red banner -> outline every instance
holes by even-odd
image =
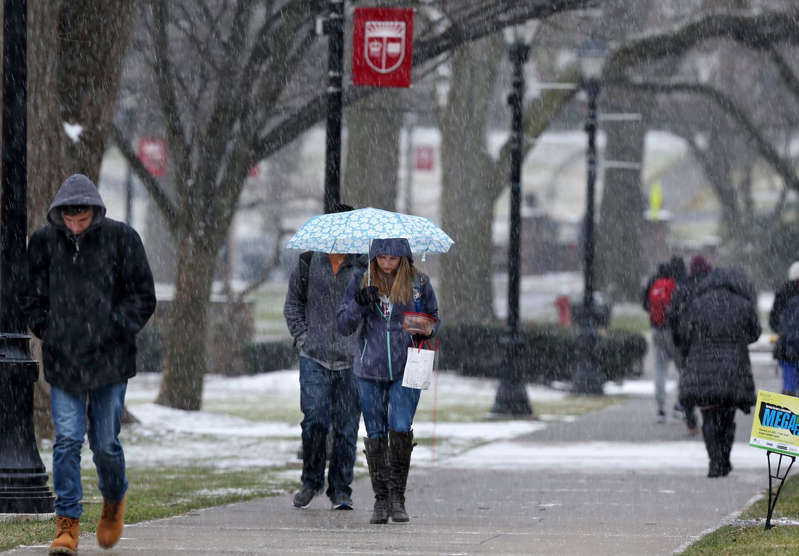
[[[353,42],[353,61],[352,68],[353,84],[363,86],[390,87],[409,87],[411,83],[413,29],[413,9],[375,8],[355,8]]]
[[[164,140],[156,138],[151,138],[141,137],[138,143],[138,156],[142,163],[153,177],[162,177],[166,174],[167,154],[167,148]]]
[[[434,170],[435,164],[435,151],[433,146],[429,145],[420,145],[414,147],[415,169],[421,171],[430,171]]]

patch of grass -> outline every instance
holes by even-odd
[[[256,336],[282,337],[290,337],[283,314],[283,307],[285,300],[287,284],[267,282],[257,289],[253,294],[255,298],[255,313],[254,317],[256,326]]]
[[[774,509],[774,513],[771,519],[782,518],[786,518],[799,520],[799,476],[791,476],[785,481]],[[754,503],[740,514],[742,519],[766,519],[768,508],[768,497],[766,492],[766,495]]]
[[[704,536],[681,554],[688,556],[694,556],[714,554],[737,555],[747,555],[751,554],[766,555],[799,554],[799,527],[778,525],[767,531],[763,529],[768,509],[768,497],[764,496],[742,512],[740,516],[741,520],[761,520],[758,525],[728,525]],[[786,480],[774,510],[772,521],[781,518],[799,520],[799,477],[795,476]]]
[[[684,556],[723,555],[732,556],[736,555],[747,556],[754,554],[761,555],[782,555],[799,553],[799,531],[794,527],[777,527],[765,532],[762,526],[725,526],[705,536],[682,553]]]
[[[299,423],[303,417],[298,400],[290,405],[285,404],[286,400],[273,396],[257,399],[235,399],[232,404],[230,400],[203,400],[203,411],[242,418],[254,422],[267,422],[293,424]]]
[[[650,329],[651,327],[648,314],[642,310],[641,312],[614,314],[611,319],[610,326],[611,329],[621,330],[627,332],[644,333]]]
[[[125,523],[129,524],[182,514],[192,510],[243,501],[259,497],[279,495],[297,486],[295,481],[281,477],[282,468],[263,468],[240,471],[234,470],[215,470],[211,468],[162,468],[132,469],[128,468],[129,489]],[[50,543],[54,533],[54,520],[36,521],[0,522],[0,550],[6,550],[21,545]],[[96,486],[96,475],[94,470],[84,470],[82,474],[84,493],[83,504],[84,510],[81,519],[81,533],[94,532],[102,510],[102,497]]]
[[[491,406],[491,402],[484,404],[455,403],[451,404],[440,404],[435,409],[436,417],[436,421],[441,422],[476,422],[483,421],[490,410]],[[424,393],[422,397],[413,421],[422,422],[429,422],[433,421],[433,402],[426,403]]]

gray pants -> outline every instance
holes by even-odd
[[[657,406],[659,412],[665,412],[665,383],[670,360],[673,360],[674,351],[674,347],[670,330],[665,327],[660,328],[653,328],[652,332],[654,355],[655,398]]]

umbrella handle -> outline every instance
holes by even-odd
[[[369,260],[369,253],[371,253],[371,248],[372,240],[370,237],[369,244],[369,251],[367,254],[367,286],[371,286],[371,260]]]

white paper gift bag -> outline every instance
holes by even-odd
[[[409,347],[408,350],[402,385],[409,388],[422,389],[428,389],[430,385],[433,373],[436,351],[431,349],[423,349],[415,347]]]

